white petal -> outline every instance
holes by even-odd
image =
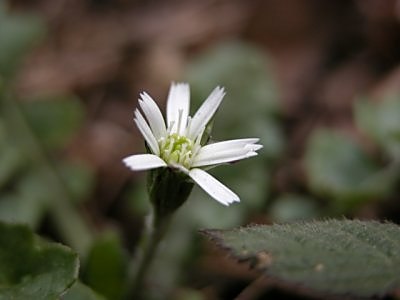
[[[167,102],[167,124],[168,128],[172,123],[171,133],[183,134],[183,132],[186,127],[188,118],[190,103],[190,89],[188,83],[172,83],[170,88],[168,97]]]
[[[141,114],[137,108],[135,111],[135,118],[134,120],[138,128],[146,141],[152,152],[153,153],[157,155],[159,154],[159,147],[157,142],[149,126],[142,115]]]
[[[257,151],[263,148],[263,145],[257,144],[249,144],[244,147],[247,149],[253,151]]]
[[[237,149],[221,151],[214,153],[207,153],[207,155],[200,155],[201,153],[197,155],[192,164],[192,167],[196,167],[213,165],[231,162],[240,160],[255,156],[258,154],[253,151],[243,148],[241,149]]]
[[[225,205],[228,205],[234,202],[239,202],[240,200],[238,196],[224,185],[212,176],[206,172],[200,169],[193,169],[189,171],[189,176],[204,190],[212,197],[219,202]]]
[[[230,140],[207,145],[201,148],[195,158],[194,158],[192,166],[195,167],[203,166],[212,165],[235,161],[257,155],[256,151],[262,148],[262,145],[254,144],[260,139],[254,138],[250,138],[248,139],[244,139]]]
[[[245,139],[240,139],[230,140],[219,142],[214,143],[206,145],[201,148],[201,152],[212,152],[228,150],[235,149],[241,149],[247,145],[252,145],[258,142],[260,140],[257,138],[247,138]]]
[[[154,101],[147,93],[143,92],[141,95],[141,99],[139,99],[139,104],[145,115],[147,119],[151,129],[156,139],[158,140],[161,138],[166,136],[166,129],[164,119],[160,110],[157,105]]]
[[[200,107],[192,118],[188,134],[188,137],[194,140],[201,132],[212,118],[219,106],[225,94],[224,89],[219,87],[216,87],[209,96]]]
[[[167,166],[167,164],[159,157],[155,155],[151,154],[141,154],[137,155],[134,155],[124,158],[123,161],[126,166],[135,171],[147,170]]]

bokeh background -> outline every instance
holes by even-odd
[[[197,188],[179,211],[165,243],[153,265],[146,289],[150,299],[270,299],[274,298],[307,299],[303,291],[289,286],[272,284],[268,279],[252,284],[258,274],[228,258],[198,233],[201,228],[227,228],[254,223],[288,222],[333,217],[388,220],[400,223],[399,186],[400,164],[400,1],[386,0],[321,1],[317,0],[265,0],[143,1],[114,0],[1,0],[0,5],[0,96],[3,101],[0,114],[0,219],[27,223],[42,236],[67,244],[80,253],[82,258],[81,280],[108,299],[121,299],[130,255],[135,252],[149,205],[147,200],[145,174],[131,172],[122,165],[121,158],[144,150],[143,140],[133,123],[133,113],[140,92],[147,91],[163,109],[171,81],[187,81],[191,85],[192,113],[217,84],[226,87],[227,95],[216,116],[212,138],[216,141],[232,138],[259,137],[264,147],[258,157],[212,170],[213,174],[240,195],[241,203],[225,208]]]

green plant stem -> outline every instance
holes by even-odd
[[[25,117],[20,106],[9,94],[5,94],[0,100],[1,107],[4,113],[4,117],[7,121],[9,128],[13,130],[15,138],[18,144],[25,149],[27,149],[31,159],[43,167],[50,192],[53,196],[50,203],[50,207],[51,217],[58,230],[64,239],[66,243],[79,253],[81,257],[86,255],[93,241],[93,230],[85,220],[78,212],[73,205],[73,202],[59,174],[52,164],[49,160],[42,146],[38,141],[35,135]]]
[[[161,219],[157,219],[152,211],[148,217],[147,217],[145,229],[142,235],[138,251],[132,263],[132,273],[129,290],[128,299],[140,299],[143,286],[147,273],[156,254],[160,243],[165,235],[169,227],[171,216],[168,216]]]

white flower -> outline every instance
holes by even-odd
[[[123,160],[126,166],[135,171],[146,170],[164,167],[169,167],[178,169],[186,174],[212,197],[221,203],[225,205],[241,201],[237,195],[204,170],[202,168],[240,160],[257,155],[257,150],[261,149],[262,145],[256,144],[260,139],[252,138],[231,140],[204,145],[200,144],[204,130],[218,108],[225,94],[224,89],[219,87],[215,88],[198,110],[193,117],[189,117],[190,96],[189,85],[185,83],[172,83],[167,100],[167,123],[165,123],[163,116],[154,100],[146,93],[140,94],[139,105],[146,119],[138,109],[134,111],[135,116],[134,121],[142,134],[152,154],[140,154],[127,157]]]

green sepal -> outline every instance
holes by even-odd
[[[155,169],[149,172],[148,181],[148,191],[151,203],[153,204],[155,215],[155,221],[164,219],[177,210],[188,198],[192,189],[194,184],[187,175],[178,170],[169,167],[167,168],[161,168]]]

